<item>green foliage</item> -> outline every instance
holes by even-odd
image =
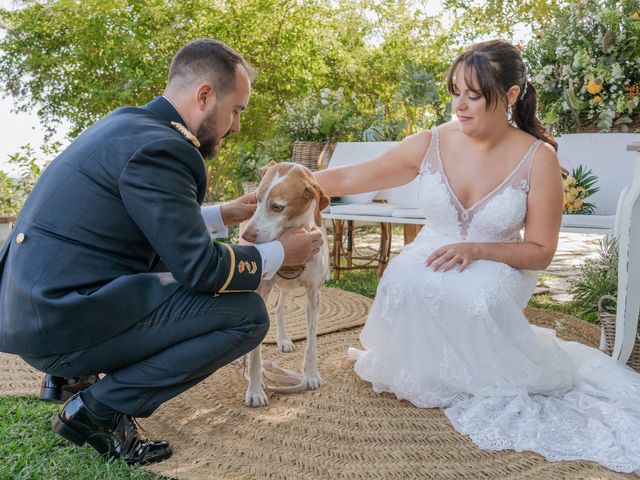
[[[52,133],[63,119],[72,125],[72,137],[115,108],[126,105],[141,105],[163,92],[170,59],[182,45],[197,37],[218,38],[242,53],[257,69],[258,75],[249,107],[239,134],[233,136],[229,143],[262,142],[276,135],[277,118],[287,103],[295,102],[325,88],[335,91],[342,86],[347,105],[357,106],[356,126],[358,138],[375,118],[376,101],[399,117],[410,119],[405,130],[411,133],[434,121],[436,115],[423,122],[424,116],[414,106],[415,98],[409,98],[400,110],[391,101],[406,74],[404,65],[410,64],[441,80],[452,58],[450,35],[436,18],[431,17],[408,0],[381,3],[364,0],[344,0],[337,3],[318,0],[223,0],[219,2],[164,0],[124,0],[120,2],[59,0],[17,2],[20,8],[14,11],[0,11],[0,23],[6,33],[0,41],[0,84],[14,99],[18,111],[30,111],[36,104],[42,124]],[[228,183],[228,175],[234,175],[230,148],[209,163],[211,174],[211,196],[216,198],[233,193],[237,187]],[[440,96],[445,93],[439,81],[436,86]],[[337,138],[356,138],[355,132]]]
[[[0,215],[5,216],[15,216],[21,207],[22,198],[18,196],[19,187],[17,185],[17,180],[9,176],[4,172],[0,170]]]
[[[55,142],[41,147],[41,156],[38,156],[29,143],[21,147],[19,152],[9,155],[9,164],[15,166],[18,174],[17,178],[10,176],[4,172],[0,172],[0,215],[13,216],[17,215],[27,197],[31,192],[37,181],[43,169],[41,157],[49,158],[54,155],[60,150],[61,146],[60,142]]]
[[[574,296],[573,303],[581,313],[593,315],[597,314],[598,302],[600,298],[605,295],[617,296],[618,264],[619,252],[617,240],[613,239],[605,239],[600,242],[599,255],[596,259],[589,259],[581,266],[580,273],[576,278],[571,281],[571,292]]]
[[[530,63],[533,82],[540,95],[541,111],[544,122],[557,133],[567,133],[586,129],[603,131],[618,130],[623,132],[640,126],[640,0],[575,0],[566,4],[558,13],[553,22],[536,36],[526,47],[525,54]]]
[[[483,1],[471,0],[443,0],[443,7],[454,16],[451,29],[458,32],[458,36],[465,44],[478,41],[479,38],[490,38],[494,37],[513,38],[514,33],[527,28],[534,32],[538,32],[544,30],[561,4],[566,2],[555,0],[487,0]]]
[[[393,141],[402,140],[406,135],[450,120],[451,116],[451,102],[443,102],[441,89],[444,83],[438,83],[428,69],[407,61],[404,66],[400,76],[400,81],[395,92],[386,106],[379,100],[375,101],[374,117],[369,127],[363,133],[361,138],[365,141]]]
[[[0,479],[6,480],[49,479],[106,480],[117,479],[150,480],[162,478],[120,461],[107,461],[102,458],[89,446],[80,448],[68,442],[51,430],[51,421],[59,410],[59,406],[50,405],[31,397],[24,398],[0,397],[0,453]]]
[[[332,142],[347,141],[357,135],[358,125],[356,117],[355,107],[352,102],[345,99],[343,87],[341,87],[334,91],[328,88],[323,88],[319,92],[286,104],[284,112],[280,116],[279,124],[280,130],[284,135],[295,141],[328,141]]]
[[[278,135],[279,118],[288,103],[292,105],[326,88],[334,92],[342,87],[344,104],[325,113],[322,120],[325,139],[360,140],[365,129],[383,139],[396,139],[447,120],[450,115],[444,77],[463,40],[475,39],[489,31],[504,34],[515,19],[542,24],[556,4],[551,0],[518,2],[451,0],[444,4],[457,10],[455,25],[444,25],[427,4],[410,0],[375,2],[368,0],[224,0],[213,2],[202,0],[123,0],[115,3],[102,0],[16,0],[16,10],[0,10],[0,89],[12,96],[19,111],[31,111],[35,104],[44,129],[53,134],[63,120],[71,124],[71,138],[116,107],[144,104],[163,92],[171,58],[180,47],[196,37],[220,38],[241,53],[256,67],[258,75],[240,133],[233,136],[227,145],[266,142]],[[208,163],[210,183],[209,197],[218,199],[239,193],[239,184],[233,177],[237,157],[234,148],[228,148]]]
[[[260,168],[266,165],[271,161],[281,162],[286,161],[289,156],[289,144],[280,140],[276,137],[270,141],[258,142],[251,142],[237,143],[230,147],[229,157],[234,158],[233,177],[242,182],[259,181],[260,177]]]

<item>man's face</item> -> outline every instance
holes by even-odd
[[[237,66],[234,86],[222,98],[218,97],[211,105],[196,133],[198,139],[200,143],[199,151],[205,159],[213,157],[217,152],[221,139],[225,138],[232,133],[240,131],[240,116],[247,107],[251,90],[250,80],[246,71],[243,67]]]

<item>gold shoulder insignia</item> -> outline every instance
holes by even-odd
[[[252,275],[256,273],[257,269],[257,265],[255,261],[251,261],[251,268],[250,272]]]
[[[196,137],[183,125],[177,122],[173,121],[172,120],[171,125],[197,148],[200,148],[200,143]]]

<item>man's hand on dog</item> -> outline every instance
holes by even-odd
[[[307,230],[303,228],[292,228],[283,232],[278,238],[283,247],[285,254],[283,266],[293,266],[302,265],[310,261],[320,250],[323,244],[321,232],[317,229]]]
[[[257,201],[255,193],[252,192],[244,195],[234,200],[221,205],[220,210],[223,222],[225,226],[238,224],[249,219],[255,213],[257,206]]]

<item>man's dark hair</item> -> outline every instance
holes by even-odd
[[[194,77],[202,77],[209,78],[219,95],[223,96],[234,87],[236,69],[238,65],[242,66],[247,72],[252,83],[255,78],[255,71],[247,61],[239,54],[222,42],[211,39],[198,39],[191,42],[180,49],[173,59],[169,71],[169,83],[178,80],[189,80]]]

